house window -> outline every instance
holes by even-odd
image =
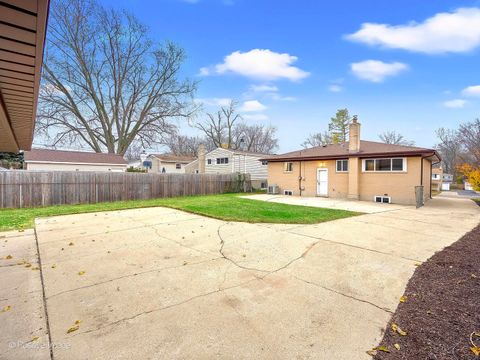
[[[262,160],[261,164],[262,162],[262,165],[268,165],[268,161],[266,160]]]
[[[176,163],[175,167],[176,165],[176,169],[181,169],[181,164],[180,163]]]
[[[337,160],[336,163],[336,171],[339,172],[348,172],[348,159],[343,159],[341,160]]]
[[[287,195],[292,196],[293,195],[293,191],[289,190],[284,190],[284,195]]]
[[[381,159],[367,159],[363,160],[363,172],[406,172],[406,158],[383,158]]]
[[[268,186],[267,182],[261,182],[260,187],[262,189],[266,189]]]
[[[212,159],[208,159],[207,162],[207,164],[211,165],[212,163]]]
[[[293,170],[293,163],[291,162],[285,162],[284,165],[284,172],[292,172]]]
[[[228,164],[229,160],[228,157],[224,157],[226,158],[217,158],[216,161],[217,164]]]

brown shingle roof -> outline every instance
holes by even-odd
[[[114,154],[88,152],[42,149],[33,149],[30,151],[25,151],[24,158],[26,163],[34,161],[39,162],[50,162],[73,163],[110,164],[117,164],[126,165],[127,161],[120,155]]]
[[[181,162],[188,163],[194,160],[196,160],[196,157],[186,156],[180,156],[169,154],[151,154],[151,156],[153,156],[165,162]]]
[[[324,146],[319,146],[287,153],[265,157],[265,160],[272,161],[295,160],[339,159],[337,158],[360,157],[387,156],[402,156],[425,155],[430,154],[435,155],[440,158],[435,150],[424,148],[411,146],[395,145],[363,140],[360,143],[360,152],[350,153],[348,149],[348,142],[336,144],[331,144]]]

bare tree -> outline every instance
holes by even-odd
[[[471,163],[476,167],[480,167],[480,119],[475,119],[474,121],[461,124],[458,131],[458,140],[463,146],[467,154],[470,159],[463,159]]]
[[[239,123],[233,130],[234,138],[235,140],[233,148],[253,152],[267,154],[273,153],[278,147],[278,140],[276,137],[276,128],[272,126],[267,126],[260,124],[248,125],[244,123]]]
[[[132,15],[123,11],[109,10],[102,7],[93,0],[60,0],[51,7],[44,68],[40,98],[37,133],[45,135],[53,145],[74,142],[89,146],[93,151],[124,154],[133,142],[139,142],[143,147],[164,142],[165,137],[177,130],[171,119],[189,118],[195,110],[192,99],[197,83],[180,79],[180,68],[185,56],[184,51],[172,43],[157,45],[148,38],[147,29]]]
[[[205,144],[206,140],[200,137],[196,136],[188,136],[176,134],[170,137],[166,143],[166,145],[168,148],[169,152],[175,155],[184,156],[194,156],[194,157],[198,155],[198,148],[200,144]],[[206,146],[207,149],[210,149],[212,147]]]
[[[383,143],[397,145],[412,146],[416,145],[414,141],[407,140],[402,134],[398,133],[394,130],[395,131],[386,131],[378,135],[380,139]]]
[[[436,134],[440,142],[434,146],[439,151],[442,158],[443,169],[445,173],[451,174],[455,176],[457,172],[457,166],[459,165],[462,152],[462,146],[459,137],[459,133],[455,130],[447,129],[443,128],[439,128],[436,132]]]
[[[207,118],[205,121],[196,123],[196,127],[203,132],[206,138],[213,143],[215,147],[225,146],[228,148],[232,148],[234,141],[234,128],[237,122],[242,119],[241,115],[236,112],[237,103],[232,100],[228,106],[223,106],[215,113],[207,113]]]
[[[308,136],[308,138],[300,145],[304,148],[307,148],[321,146],[325,145],[330,144],[332,143],[332,139],[331,135],[327,132],[326,131],[322,133],[315,133]]]

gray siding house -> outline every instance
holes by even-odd
[[[269,156],[265,154],[220,148],[217,148],[205,154],[204,158],[205,168],[204,173],[209,174],[244,173],[250,174],[252,181],[252,186],[255,188],[267,188],[268,166],[266,161],[260,161],[261,158]],[[196,173],[200,172],[199,167],[199,161],[202,161],[203,156],[199,156],[199,158],[185,166],[185,173]]]

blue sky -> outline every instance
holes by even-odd
[[[480,104],[480,1],[372,1],[341,1],[181,0],[101,0],[105,5],[129,9],[150,28],[152,37],[157,41],[172,40],[185,49],[188,57],[183,70],[186,76],[200,80],[197,96],[209,111],[229,99],[237,99],[247,122],[270,124],[277,126],[281,152],[297,149],[309,133],[326,130],[330,118],[338,108],[347,107],[353,115],[357,113],[362,124],[362,139],[378,140],[378,134],[385,130],[396,130],[420,146],[431,147],[436,141],[434,131],[439,127],[455,127],[461,122],[470,121],[479,116]],[[192,134],[196,132],[183,124],[184,131]]]

